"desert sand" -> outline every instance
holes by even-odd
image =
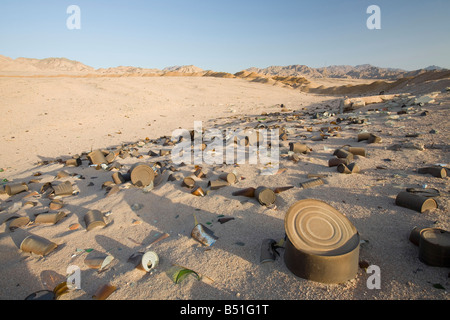
[[[449,118],[450,97],[448,77],[412,85],[388,93],[418,97],[428,93],[435,98],[428,103],[411,105],[406,109],[389,101],[363,106],[346,113],[339,113],[340,102],[346,94],[329,95],[304,92],[291,87],[238,78],[202,77],[75,77],[70,75],[21,77],[6,75],[0,77],[1,142],[0,177],[5,185],[26,182],[30,190],[14,195],[0,194],[0,300],[22,300],[38,290],[52,290],[67,279],[68,266],[77,266],[81,271],[81,288],[59,296],[59,300],[91,300],[102,285],[112,284],[116,289],[106,298],[110,300],[434,300],[449,300],[449,268],[429,266],[418,259],[419,249],[408,238],[415,226],[450,229],[449,179],[418,173],[420,167],[438,164],[449,167]],[[116,171],[91,165],[85,155],[93,150],[117,150],[120,146],[132,148],[133,155],[114,159],[121,165],[119,172],[125,173],[135,163],[170,163],[170,155],[159,156],[165,140],[177,128],[192,130],[195,121],[202,121],[203,128],[234,129],[276,124],[287,128],[287,140],[280,140],[280,174],[262,175],[263,166],[250,164],[201,165],[206,177],[195,179],[205,192],[205,196],[196,196],[181,184],[183,177],[193,175],[196,165],[174,166],[172,173],[177,180],[168,181],[166,177],[150,191],[127,182],[117,185],[117,192],[109,194],[104,185]],[[268,238],[278,241],[285,238],[284,217],[290,206],[302,199],[320,199],[346,216],[357,229],[361,238],[358,271],[354,279],[338,284],[327,284],[297,277],[285,266],[283,248],[277,249],[280,255],[272,262],[260,263],[261,242]],[[65,217],[54,225],[35,223],[36,214],[48,211],[51,199],[40,190],[46,182],[56,185],[68,180],[76,192],[62,198]],[[395,204],[396,195],[407,188],[438,188],[437,208],[421,213]],[[367,155],[353,158],[360,168],[360,173],[343,174],[327,164],[335,149],[347,145],[366,148]],[[278,194],[274,206],[262,206],[253,198],[232,195],[236,190],[258,186],[277,187],[290,186],[294,187]],[[20,242],[29,234],[41,236],[57,244],[56,248],[46,256],[20,251]],[[159,264],[148,273],[138,269],[127,259],[134,254],[146,250],[154,251],[159,256]],[[204,246],[190,236],[196,219],[213,231],[218,240],[211,246]],[[87,231],[83,215],[90,210],[98,210],[105,214],[106,226]],[[91,253],[86,249],[115,258],[102,270],[90,268],[84,259]],[[238,176],[237,183],[215,190],[208,189],[208,182],[230,171]],[[300,142],[308,145],[312,151],[292,161],[288,142]],[[381,273],[381,288],[368,288],[368,265],[378,266]],[[171,274],[178,265],[201,274],[200,281],[192,273],[177,284]],[[308,180],[308,174],[324,174],[324,184],[305,190],[299,184]],[[382,139],[378,144],[356,140],[360,132],[374,133]],[[11,217],[29,217],[30,223],[10,231]],[[64,161],[80,155],[83,163],[77,167],[66,167]],[[326,79],[321,82],[329,87],[342,86],[343,80]],[[234,218],[224,223],[217,221],[221,217]],[[62,170],[70,174],[64,177],[56,177]],[[323,127],[335,127],[324,135]],[[323,140],[315,139],[322,132]],[[79,229],[69,228],[78,223]],[[362,92],[355,97],[369,94]]]

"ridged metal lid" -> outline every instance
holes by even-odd
[[[296,249],[312,254],[331,256],[344,254],[351,251],[359,245],[358,237],[355,237],[357,230],[349,220],[341,213],[323,201],[311,199],[305,199],[297,202],[291,206],[285,216],[285,230],[289,239]]]
[[[450,232],[442,229],[436,228],[426,228],[420,231],[419,252],[419,259],[423,262],[429,265],[433,266],[446,267],[450,267]]]

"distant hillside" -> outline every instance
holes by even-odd
[[[0,72],[30,73],[40,73],[44,72],[55,73],[79,73],[94,72],[95,69],[80,62],[64,58],[47,58],[43,59],[27,58],[19,57],[21,58],[13,59],[0,55]]]
[[[64,58],[47,58],[43,59],[23,58],[22,57],[15,59],[0,55],[0,72],[6,73],[23,74],[70,74],[75,73],[79,74],[106,75],[154,75],[201,74],[206,72],[204,70],[193,65],[168,67],[162,70],[154,68],[145,68],[130,66],[121,66],[96,69],[77,61]]]
[[[269,76],[285,76],[302,77],[315,79],[320,78],[333,78],[356,79],[371,79],[396,80],[405,77],[415,76],[427,71],[436,70],[446,70],[436,66],[431,66],[426,68],[413,71],[409,71],[393,68],[384,68],[373,66],[369,64],[364,64],[362,65],[353,66],[345,65],[336,65],[318,68],[313,68],[303,65],[277,66],[272,66],[262,69],[253,67],[245,70],[246,71]]]
[[[425,68],[412,71],[390,68],[380,68],[368,64],[353,66],[344,65],[321,68],[312,68],[304,65],[278,66],[272,66],[264,69],[250,68],[233,74],[202,69],[193,65],[167,67],[162,70],[128,66],[122,66],[96,69],[80,62],[63,58],[47,58],[43,59],[21,58],[14,59],[0,55],[0,76],[29,77],[49,76],[54,77],[180,77],[199,77],[236,78],[269,85],[285,87],[316,94],[343,95],[377,94],[381,92],[394,92],[408,90],[441,90],[450,86],[450,70],[433,65]],[[360,81],[364,83],[354,83]]]
[[[193,65],[189,65],[185,66],[177,66],[167,67],[162,70],[164,72],[171,72],[190,73],[199,73],[204,72],[204,70],[200,68]]]
[[[94,71],[97,73],[106,74],[138,74],[136,75],[143,74],[150,74],[148,73],[160,74],[163,72],[162,71],[158,69],[149,69],[137,67],[125,66],[117,66],[119,67],[104,68],[100,68]]]

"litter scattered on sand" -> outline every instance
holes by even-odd
[[[450,286],[448,269],[449,191],[449,119],[450,93],[435,87],[426,94],[413,92],[353,98],[306,93],[290,88],[243,80],[198,77],[136,78],[70,78],[48,79],[37,78],[0,78],[1,104],[5,114],[1,159],[0,220],[3,229],[0,237],[1,299],[147,299],[151,300],[266,299],[272,300],[447,299]],[[191,131],[195,121],[201,121],[204,129],[216,129],[225,134],[227,129],[276,129],[279,133],[279,161],[271,164],[201,163],[173,163],[171,150],[177,145],[170,133],[180,127]],[[307,271],[301,258],[307,254],[323,266],[324,270]],[[81,287],[75,289],[65,283],[75,269],[80,271]],[[377,266],[381,275],[379,288],[371,286],[370,266]],[[302,222],[285,218],[295,204]],[[260,144],[257,135],[241,142],[248,146]],[[28,85],[43,96],[39,100],[29,93]],[[206,153],[211,142],[205,137],[201,149]],[[13,87],[25,95],[20,99],[10,92]],[[352,258],[342,259],[340,254],[350,252]],[[61,92],[50,91],[61,83]],[[412,230],[416,230],[414,243],[410,239]],[[72,95],[67,96],[66,86],[71,88]],[[337,259],[335,263],[328,262],[331,255]],[[301,253],[302,245],[311,249]]]

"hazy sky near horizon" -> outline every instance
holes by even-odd
[[[380,67],[390,67],[412,70],[434,65],[450,69],[450,0],[369,0],[280,0],[276,1],[258,0],[167,0],[163,1],[139,0],[128,1],[104,0],[1,0],[0,5],[0,54],[13,58],[24,57],[32,58],[63,57],[79,61],[95,68],[130,66],[161,69],[165,67],[177,65],[195,65],[203,69],[234,73],[250,67],[286,66],[296,64],[318,67],[333,65],[355,65],[368,63]],[[381,29],[369,30],[365,23],[372,14],[365,12],[370,5],[379,5],[381,13]],[[70,30],[65,24],[71,14],[66,13],[69,5],[77,5],[80,9],[80,29]]]

